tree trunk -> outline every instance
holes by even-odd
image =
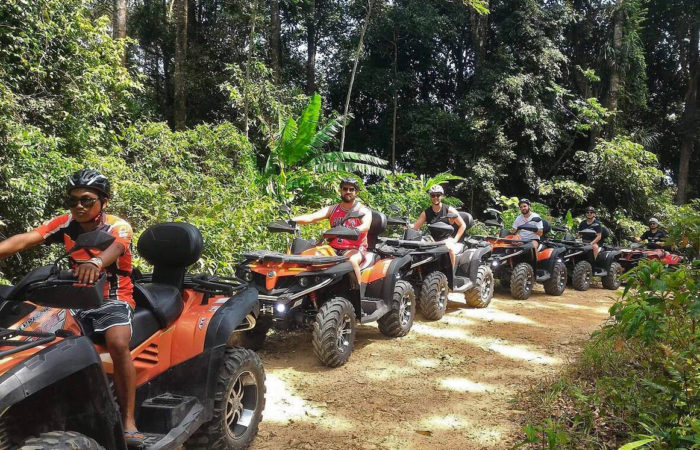
[[[281,28],[279,4],[279,0],[270,0],[270,13],[271,15],[269,35],[270,49],[270,60],[275,82],[279,83],[281,76],[281,49],[280,45],[281,37]]]
[[[472,8],[470,10],[470,16],[472,39],[472,43],[474,51],[474,77],[479,73],[479,69],[484,60],[486,47],[486,37],[488,29],[488,15],[480,14],[476,9]],[[485,7],[489,6],[487,1]]]
[[[698,53],[698,46],[700,38],[700,24],[695,24],[690,38],[689,59],[689,70],[688,85],[685,96],[685,109],[680,123],[681,131],[680,159],[678,173],[678,188],[676,200],[678,204],[686,203],[687,199],[689,167],[690,161],[698,135],[698,131],[700,118],[697,109],[698,92],[700,89],[700,56]]]
[[[309,0],[309,6],[306,25],[307,27],[307,51],[306,74],[306,95],[312,95],[316,92],[315,73],[315,63],[317,46],[316,27],[316,0]]]
[[[343,119],[343,124],[341,134],[340,151],[342,152],[344,148],[345,134],[347,118],[350,100],[356,72],[360,56],[362,52],[364,37],[370,20],[372,8],[375,0],[369,0],[367,12],[364,23],[362,27],[359,42],[355,54],[354,63],[352,71],[344,108]]]
[[[127,0],[114,0],[113,30],[113,40],[126,39],[127,8]],[[126,65],[127,57],[126,48],[121,56],[122,65]]]
[[[393,86],[393,105],[392,128],[392,139],[391,162],[391,168],[394,175],[396,174],[396,129],[397,107],[397,62],[398,44],[396,31],[394,29],[393,34],[393,46],[394,48],[392,65],[393,67],[393,78],[392,82]]]
[[[609,65],[610,70],[609,85],[607,108],[613,113],[617,113],[620,82],[621,58],[621,52],[623,40],[623,17],[622,4],[624,0],[617,0],[615,10],[613,14],[613,58]],[[614,114],[608,123],[608,137],[614,136],[615,118]]]
[[[249,87],[251,82],[250,77],[250,67],[253,56],[255,35],[255,30],[257,15],[257,0],[253,0],[250,22],[251,22],[250,29],[248,50],[245,73],[244,98],[244,133],[247,139],[249,135]]]
[[[186,123],[186,94],[185,90],[186,72],[187,29],[188,15],[188,0],[173,0],[174,4],[174,12],[176,25],[174,83],[174,116],[173,121],[175,130],[181,130],[185,129]]]

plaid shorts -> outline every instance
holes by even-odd
[[[123,301],[113,300],[106,300],[104,304],[98,308],[85,310],[70,310],[74,317],[79,320],[88,333],[103,333],[108,329],[115,326],[124,325],[129,325],[131,330],[131,324],[133,317],[133,309],[129,304]]]

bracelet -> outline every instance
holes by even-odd
[[[103,264],[103,262],[101,258],[99,257],[94,257],[90,259],[86,262],[94,265],[99,269],[97,270],[102,270]]]

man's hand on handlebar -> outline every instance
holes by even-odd
[[[95,283],[98,279],[100,274],[100,269],[95,265],[91,263],[82,263],[77,266],[73,271],[76,278],[83,284],[91,284]]]

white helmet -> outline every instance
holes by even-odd
[[[442,186],[438,184],[431,186],[428,191],[429,194],[433,194],[437,193],[443,195],[444,195],[444,190]]]
[[[658,226],[659,224],[660,223],[658,219],[654,217],[652,217],[651,219],[650,217],[649,223],[656,223]]]

